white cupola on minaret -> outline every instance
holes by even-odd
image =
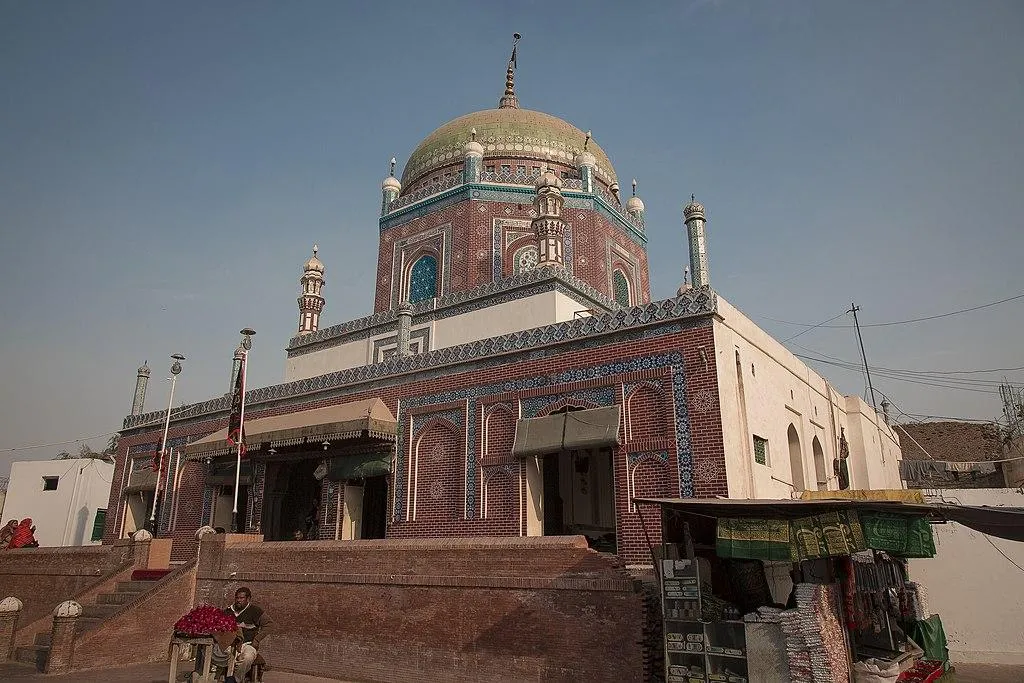
[[[325,282],[324,275],[325,269],[323,263],[317,258],[318,246],[314,244],[312,257],[305,263],[303,277],[299,280],[302,287],[302,294],[298,297],[299,317],[299,325],[298,334],[302,335],[314,332],[318,329],[320,314],[325,306],[325,300],[322,294],[322,289]]]
[[[393,156],[390,161],[390,169],[389,176],[382,181],[382,196],[381,215],[383,216],[390,212],[390,205],[396,201],[400,193],[402,187],[401,183],[395,176],[395,167],[398,160]]]

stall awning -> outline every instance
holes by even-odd
[[[337,457],[330,460],[326,476],[327,480],[340,481],[358,479],[364,479],[373,477],[390,475],[392,455],[388,453],[375,453]]]
[[[266,447],[278,447],[300,445],[306,443],[357,438],[365,436],[385,440],[393,440],[397,430],[396,420],[387,407],[379,398],[365,400],[245,421],[246,445],[251,452]],[[186,457],[191,459],[230,453],[235,449],[227,442],[227,432],[225,428],[186,446]]]
[[[580,450],[614,446],[619,444],[618,438],[621,410],[619,405],[614,406],[574,411],[537,418],[521,419],[517,421],[512,453],[514,457],[525,457],[545,455],[565,450]]]
[[[129,494],[155,490],[157,478],[156,472],[147,470],[132,472],[129,485],[125,487],[124,493]]]
[[[884,500],[810,500],[659,498],[633,498],[634,504],[649,504],[682,512],[715,518],[743,518],[792,519],[842,510],[854,510],[860,513],[888,513],[903,516],[916,516],[934,522],[953,521],[988,535],[1015,541],[1024,541],[1024,508],[952,505],[948,504],[918,504]]]

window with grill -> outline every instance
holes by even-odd
[[[756,463],[768,466],[768,442],[765,438],[755,435],[754,434],[753,439],[754,458]]]
[[[97,509],[92,532],[91,539],[93,542],[102,540],[105,523],[106,509]]]
[[[495,165],[487,165],[486,167],[486,171],[490,173],[494,173],[495,171]]]
[[[629,307],[631,303],[629,283],[624,273],[617,269],[613,274],[613,295],[616,302],[623,307]]]
[[[520,248],[515,254],[514,259],[514,274],[517,274],[534,269],[537,265],[539,261],[539,256],[538,247],[531,245]]]
[[[502,173],[510,173],[511,171],[511,165],[507,165],[503,164],[502,166],[501,164],[501,169]]]
[[[437,260],[433,255],[427,254],[417,259],[411,268],[409,286],[409,295],[408,299],[411,304],[437,297]]]

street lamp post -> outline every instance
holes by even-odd
[[[185,355],[175,353],[171,357],[173,361],[170,370],[172,376],[169,378],[171,382],[168,405],[165,418],[165,422],[157,466],[156,481],[150,520],[150,525],[155,536],[157,531],[156,520],[156,509],[159,496],[163,459],[166,449],[170,418],[177,376],[182,372],[181,361],[185,361]]]
[[[247,355],[252,346],[252,338],[256,332],[250,328],[244,328],[239,332],[244,336],[241,344],[243,351],[242,363],[239,370],[242,375],[241,380],[241,400],[239,420],[239,430],[237,447],[236,470],[231,526],[232,530],[236,533],[243,533],[238,527],[238,505],[240,482],[241,459],[244,446],[244,423],[245,401],[245,376],[247,369]]]

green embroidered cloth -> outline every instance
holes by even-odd
[[[792,549],[790,523],[785,520],[735,518],[719,518],[717,525],[717,553],[719,557],[728,558],[756,559],[770,561],[792,561]]]
[[[911,558],[930,558],[935,556],[936,552],[933,533],[930,525],[927,520],[921,517],[912,517],[887,513],[863,513],[861,518],[865,539],[869,548],[884,551],[896,556]]]
[[[792,520],[719,518],[717,526],[717,554],[721,557],[793,562],[803,560],[846,555],[867,549],[858,516],[855,512],[838,511]]]

